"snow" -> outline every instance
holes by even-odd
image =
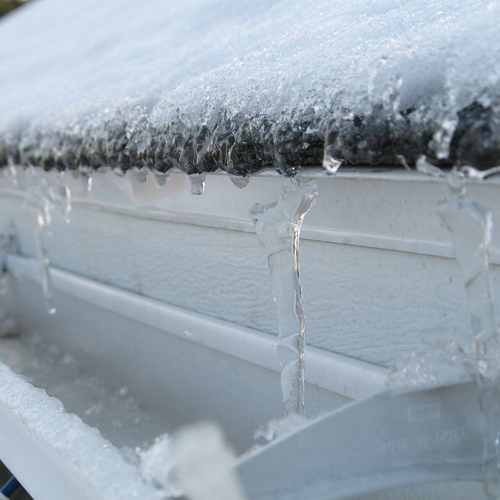
[[[146,2],[123,0],[69,2],[62,0],[37,0],[0,22],[0,45],[8,48],[0,62],[0,164],[8,162],[72,168],[79,166],[146,166],[163,171],[175,166],[189,172],[210,171],[220,167],[234,174],[246,174],[272,164],[281,171],[322,163],[325,144],[330,157],[349,163],[397,163],[395,155],[402,155],[412,165],[421,153],[435,159],[492,166],[498,161],[500,148],[499,100],[500,52],[500,2],[479,0],[336,0],[256,0],[248,2],[225,0],[150,0]],[[467,143],[478,143],[476,150],[450,142],[454,135]],[[471,131],[470,120],[483,126]]]
[[[116,448],[103,438],[97,430],[87,426],[76,415],[67,413],[60,401],[47,395],[44,390],[35,388],[13,372],[0,361],[0,406],[7,408],[14,419],[22,424],[32,435],[34,440],[58,454],[86,478],[91,486],[102,493],[102,497],[110,499],[135,498],[158,500],[160,497],[154,488],[143,479],[135,468],[124,460]]]

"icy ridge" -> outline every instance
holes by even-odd
[[[86,477],[95,490],[102,492],[102,498],[111,499],[138,498],[150,500],[160,500],[159,493],[140,476],[138,470],[124,460],[122,456],[97,430],[86,425],[75,415],[66,413],[61,402],[49,396],[41,389],[36,388],[18,376],[4,364],[0,362],[0,403],[7,407],[26,428],[47,447],[60,454]]]
[[[223,169],[234,175],[247,175],[270,165],[291,176],[300,166],[321,165],[326,147],[329,155],[348,164],[400,164],[403,157],[411,166],[421,154],[444,164],[460,164],[486,168],[500,163],[500,29],[500,3],[496,0],[416,0],[410,3],[399,0],[285,1],[257,0],[253,2],[223,0],[126,2],[87,0],[77,3],[60,0],[39,0],[0,23],[0,43],[10,48],[0,64],[0,164],[37,165],[47,169],[109,166],[124,169],[144,166],[163,172],[175,166],[189,173]]]

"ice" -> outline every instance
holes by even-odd
[[[302,298],[302,293],[299,270],[299,249],[300,231],[304,217],[315,203],[318,194],[315,182],[303,183],[293,179],[285,179],[279,200],[265,207],[259,204],[255,205],[251,210],[259,240],[267,252],[279,329],[277,349],[282,369],[281,382],[285,414],[304,414],[304,387],[306,318]]]
[[[496,320],[489,267],[489,251],[493,227],[492,214],[489,208],[467,197],[466,190],[466,176],[463,171],[453,170],[448,176],[449,192],[444,195],[439,203],[439,213],[452,234],[454,245],[455,256],[462,270],[464,280],[475,350],[476,371],[479,389],[479,397],[483,420],[485,473],[486,487],[491,496],[497,499],[500,495],[500,456],[499,443],[500,429],[498,420],[500,413],[500,335]],[[466,169],[469,174],[474,173]]]
[[[48,314],[55,314],[56,310],[50,270],[49,243],[49,239],[52,234],[52,227],[53,198],[47,179],[43,176],[39,175],[34,168],[30,167],[24,172],[27,183],[28,189],[26,200],[26,206],[34,213],[35,223],[35,227],[37,260],[39,265],[44,302]]]
[[[304,415],[295,414],[293,415],[289,415],[281,419],[274,419],[257,429],[254,434],[254,440],[258,441],[263,439],[265,443],[269,443],[275,440],[295,431],[309,421]]]
[[[203,194],[205,187],[206,178],[206,174],[205,174],[193,173],[195,174],[190,174],[189,178],[191,183],[191,194],[195,195],[199,195]]]
[[[171,438],[167,433],[156,438],[153,445],[140,453],[140,469],[143,476],[154,484],[168,498],[176,498],[182,495],[183,491],[180,487],[176,485],[175,472],[175,463],[172,456],[171,447]]]
[[[413,165],[419,156],[482,167],[492,167],[500,149],[500,126],[498,122],[500,59],[498,55],[500,4],[497,0],[416,0],[409,2],[398,0],[315,0],[258,0],[240,5],[228,0],[187,1],[153,0],[148,2],[38,0],[0,22],[0,45],[10,48],[0,64],[0,163],[75,169],[80,166],[121,168],[148,167],[163,172],[174,166],[190,173],[223,169],[235,175],[249,174],[261,168],[274,166],[283,172],[294,172],[300,166],[324,164],[333,171],[341,160],[345,164],[397,164],[397,154]]]
[[[396,390],[429,387],[435,387],[469,380],[474,376],[475,368],[475,363],[472,351],[472,341],[470,346],[459,344],[454,338],[447,338],[440,331],[440,337],[445,337],[445,339],[433,345],[428,345],[420,352],[410,352],[395,363],[389,371],[387,383],[388,387]]]
[[[153,174],[155,179],[158,184],[158,185],[162,187],[166,185],[169,179],[169,174],[162,172],[158,171],[160,170],[153,169]]]
[[[47,395],[43,389],[37,389],[14,373],[4,364],[0,362],[0,404],[11,411],[12,418],[16,419],[31,433],[34,440],[53,450],[55,456],[61,456],[61,462],[67,461],[79,472],[102,497],[112,500],[120,500],[124,498],[133,498],[153,500],[160,500],[158,493],[139,473],[133,466],[127,463],[116,449],[100,435],[98,431],[87,426],[75,415],[67,413],[60,401]]]
[[[68,183],[65,179],[67,174],[62,170],[59,174],[59,179],[62,186],[62,195],[66,201],[64,205],[63,212],[64,222],[69,225],[70,221],[72,208],[72,198],[71,189]]]
[[[250,177],[244,177],[240,176],[230,175],[230,178],[232,182],[237,188],[242,189],[246,187],[249,183],[250,181]]]

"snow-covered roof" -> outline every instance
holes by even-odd
[[[80,166],[147,166],[163,171],[175,166],[190,172],[222,169],[243,175],[273,165],[281,170],[322,164],[326,145],[326,159],[340,159],[349,164],[393,164],[405,157],[411,165],[421,153],[446,163],[471,164],[481,169],[500,163],[500,1],[494,0],[287,0],[36,0],[0,21],[0,165],[9,162],[69,168]]]

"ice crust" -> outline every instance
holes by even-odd
[[[86,478],[96,491],[100,492],[100,498],[121,500],[125,498],[136,498],[152,500],[160,500],[160,495],[146,481],[132,465],[128,464],[117,450],[94,429],[84,424],[76,415],[66,413],[60,401],[47,395],[44,390],[35,388],[13,372],[4,364],[0,362],[0,405],[5,406],[20,423],[38,440],[70,463]]]
[[[340,159],[345,164],[400,164],[403,157],[411,166],[422,153],[430,159],[485,168],[498,164],[500,156],[500,2],[496,0],[336,0],[259,0],[247,1],[215,0],[152,0],[145,2],[122,0],[68,2],[64,0],[38,0],[7,17],[0,24],[0,45],[7,48],[0,62],[0,166],[9,163],[73,169],[80,166],[147,167],[163,172],[175,166],[189,173],[223,169],[237,176],[273,166],[283,173],[293,174],[299,166],[320,165],[326,157],[330,165]]]

